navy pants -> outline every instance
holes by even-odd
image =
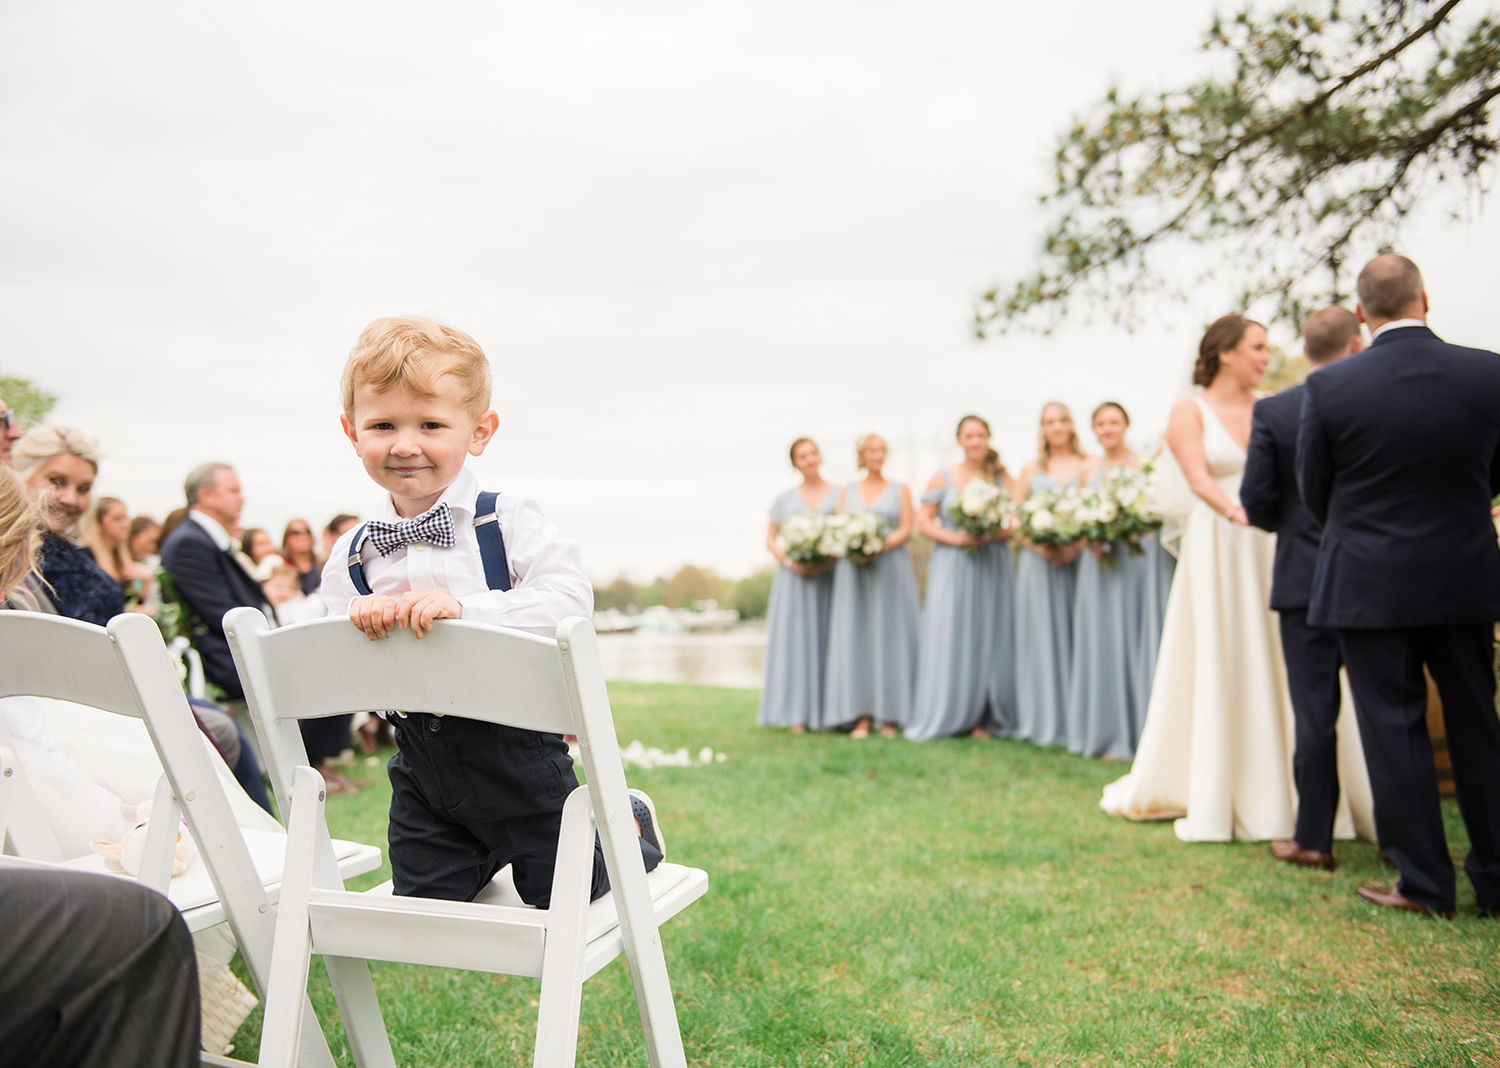
[[[198,978],[194,944],[181,916],[165,897],[139,884],[103,875],[75,872],[6,869],[0,872],[0,962],[0,1066],[34,1068],[198,1065],[201,1036]]]
[[[1284,610],[1279,613],[1280,631],[1294,716],[1295,734],[1293,773],[1299,801],[1294,840],[1304,849],[1331,854],[1333,829],[1340,789],[1337,767],[1336,726],[1342,699],[1339,672],[1342,662],[1336,631],[1307,625],[1306,610]]]
[[[1398,889],[1406,898],[1436,911],[1452,911],[1455,904],[1455,874],[1446,843],[1431,745],[1425,721],[1427,693],[1423,669],[1424,662],[1439,689],[1458,802],[1472,845],[1464,865],[1481,908],[1500,909],[1500,722],[1494,702],[1493,636],[1490,624],[1380,630],[1338,630],[1339,641],[1348,670],[1372,789],[1379,842],[1401,872]]]
[[[507,863],[512,865],[515,886],[523,901],[543,909],[550,903],[563,805],[578,782],[563,737],[459,717],[413,713],[406,717],[392,716],[398,749],[388,766],[392,790],[388,838],[395,894],[465,901],[473,899]],[[596,835],[590,899],[597,899],[610,889],[602,849]],[[642,839],[641,848],[648,872],[661,860],[661,853]]]

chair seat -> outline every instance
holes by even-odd
[[[312,890],[308,909],[314,917],[314,952],[339,957],[341,949],[367,948],[367,913],[376,913],[383,929],[389,933],[387,960],[402,963],[456,968],[540,977],[549,913],[525,904],[517,894],[507,865],[472,903],[394,896],[390,880],[362,893]],[[707,892],[708,876],[702,869],[664,862],[646,876],[658,925],[665,923]],[[622,952],[624,943],[612,892],[590,903],[585,920],[585,973],[593,975]],[[475,938],[472,924],[484,922],[486,910],[494,927],[487,938]],[[454,937],[448,938],[445,929],[451,924]],[[518,959],[531,962],[518,968]]]
[[[226,921],[223,905],[215,891],[202,857],[195,855],[185,872],[172,878],[168,890],[168,897],[183,916],[191,931],[201,931]],[[278,900],[285,856],[286,838],[285,833],[242,828],[241,832],[270,902],[274,904]],[[336,839],[332,841],[341,876],[345,879],[378,869],[383,861],[378,847]],[[72,870],[130,878],[106,867],[105,858],[95,853],[60,862],[59,866]]]

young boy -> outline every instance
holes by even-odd
[[[487,359],[472,337],[450,326],[420,317],[378,319],[364,329],[342,373],[343,428],[369,476],[390,495],[366,527],[349,530],[334,543],[319,589],[332,616],[346,612],[352,623],[375,641],[400,626],[422,637],[438,618],[461,618],[552,636],[562,619],[592,612],[592,591],[575,544],[564,539],[530,499],[499,494],[493,504],[507,565],[499,575],[492,544],[487,562],[475,521],[481,488],[464,457],[481,455],[498,428],[498,415],[490,409],[491,377]],[[388,764],[392,793],[388,836],[395,894],[471,901],[503,865],[512,864],[516,888],[526,903],[545,908],[550,898],[563,803],[578,783],[562,737],[453,716],[391,715],[399,751]],[[644,796],[632,796],[647,871],[662,860],[659,832]],[[592,897],[609,890],[601,851],[596,840]],[[358,569],[350,565],[350,545],[361,538]]]

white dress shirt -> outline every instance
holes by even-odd
[[[208,533],[213,541],[220,551],[227,552],[231,550],[233,543],[231,536],[223,525],[210,515],[196,509],[190,509],[187,518],[192,520]]]
[[[1401,319],[1391,321],[1384,324],[1372,333],[1371,340],[1390,330],[1417,326],[1426,327],[1425,321],[1418,319]]]
[[[499,494],[496,509],[513,589],[503,592],[488,589],[474,524],[475,502],[481,487],[476,476],[466,466],[440,497],[452,509],[457,545],[448,549],[421,543],[399,548],[383,558],[367,541],[360,555],[366,582],[374,593],[399,598],[404,592],[440,588],[459,600],[465,620],[503,626],[552,637],[560,621],[571,616],[592,616],[593,588],[583,571],[578,544],[563,538],[532,499]],[[330,615],[345,615],[357,592],[348,573],[349,547],[357,526],[337,539],[323,571],[320,592]],[[402,521],[388,496],[371,518],[395,522]]]

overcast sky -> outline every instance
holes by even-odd
[[[338,372],[362,325],[381,314],[434,313],[475,335],[495,365],[501,433],[477,466],[487,488],[530,494],[575,539],[596,582],[623,572],[641,582],[690,561],[735,577],[763,567],[766,508],[795,478],[785,451],[796,435],[817,438],[831,479],[853,478],[853,439],[875,429],[892,443],[891,475],[921,482],[954,457],[953,424],[967,410],[985,414],[1012,469],[1033,452],[1040,405],[1062,398],[1082,417],[1105,396],[1125,402],[1140,440],[1158,434],[1203,324],[1227,310],[1221,292],[1153,310],[1136,336],[1093,326],[979,344],[970,335],[973,296],[1028,267],[1042,227],[1037,204],[1056,134],[1115,83],[1133,91],[1176,83],[1205,62],[1196,46],[1216,6],[1208,1],[887,4],[801,2],[744,4],[3,4],[0,14],[0,367],[63,396],[52,417],[99,437],[105,454],[97,489],[159,516],[179,503],[185,471],[207,458],[234,463],[247,490],[246,526],[367,511],[377,496],[339,430]],[[1490,309],[1500,228],[1494,216],[1456,226],[1437,210],[1418,220],[1405,247],[1427,274],[1435,327],[1453,340],[1496,347]]]

